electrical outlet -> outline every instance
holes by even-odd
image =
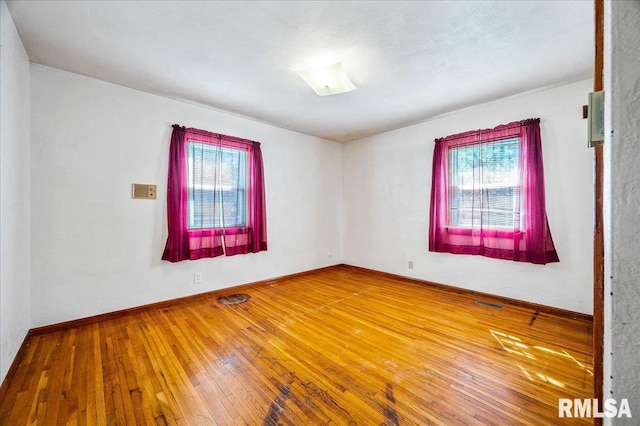
[[[202,277],[200,272],[194,272],[193,275],[193,283],[196,284],[200,284],[202,281]]]
[[[408,269],[412,270],[414,267],[414,263],[411,259],[409,262],[408,260]]]

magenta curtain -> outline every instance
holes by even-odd
[[[252,141],[214,133],[192,128],[186,128],[175,124],[173,130],[170,147],[167,193],[168,236],[162,259],[173,262],[225,255],[230,256],[238,254],[253,253],[267,250],[265,197],[262,154],[259,143]],[[247,152],[247,202],[246,225],[239,227],[226,227],[207,229],[188,229],[187,146],[189,141],[243,150]]]
[[[499,126],[495,128],[472,131],[437,139],[435,143],[433,162],[429,240],[429,251],[479,255],[495,258],[539,264],[544,264],[559,261],[551,235],[546,214],[543,166],[539,119],[530,119]],[[520,202],[519,220],[512,229],[498,228],[487,228],[483,221],[474,221],[472,227],[460,227],[450,226],[449,213],[450,192],[449,151],[453,148],[503,140],[516,137],[520,139],[519,160],[519,180]]]

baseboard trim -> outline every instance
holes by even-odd
[[[38,327],[34,328],[30,330],[31,335],[35,336],[60,331],[104,321],[115,319],[125,316],[144,312],[155,309],[163,309],[171,306],[201,299],[206,297],[219,296],[274,284],[324,271],[339,269],[342,265],[334,265],[268,279],[230,287],[168,300],[153,303],[106,313],[96,315]]]
[[[249,283],[173,299],[91,316],[34,328],[29,331],[28,336],[30,337],[87,325],[102,321],[110,320],[155,309],[162,309],[175,305],[213,296],[218,296],[274,284],[324,271],[339,269],[354,271],[370,275],[392,279],[398,281],[424,285],[434,288],[459,294],[464,294],[491,300],[501,304],[515,306],[562,317],[588,321],[593,321],[592,315],[572,311],[535,303],[457,287],[406,276],[345,264],[334,265]]]
[[[392,279],[398,281],[428,286],[433,288],[458,294],[462,294],[485,299],[504,305],[509,305],[567,318],[592,322],[594,316],[587,314],[564,309],[506,297],[453,286],[401,275],[379,271],[362,267],[345,264],[339,266],[346,270],[354,271],[370,275]]]
[[[23,340],[21,345],[18,350],[11,365],[8,370],[7,373],[0,386],[0,401],[4,401],[10,383],[14,377],[19,365],[19,364],[26,354],[27,347],[33,335],[32,331],[28,330]]]

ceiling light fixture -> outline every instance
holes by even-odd
[[[351,91],[358,89],[351,81],[347,75],[341,62],[336,63],[325,67],[316,68],[305,70],[296,71],[299,76],[320,96],[334,95]]]

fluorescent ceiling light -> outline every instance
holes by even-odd
[[[296,71],[305,81],[318,95],[322,96],[338,94],[348,92],[357,89],[346,74],[341,62],[339,62],[329,66],[307,70]]]

